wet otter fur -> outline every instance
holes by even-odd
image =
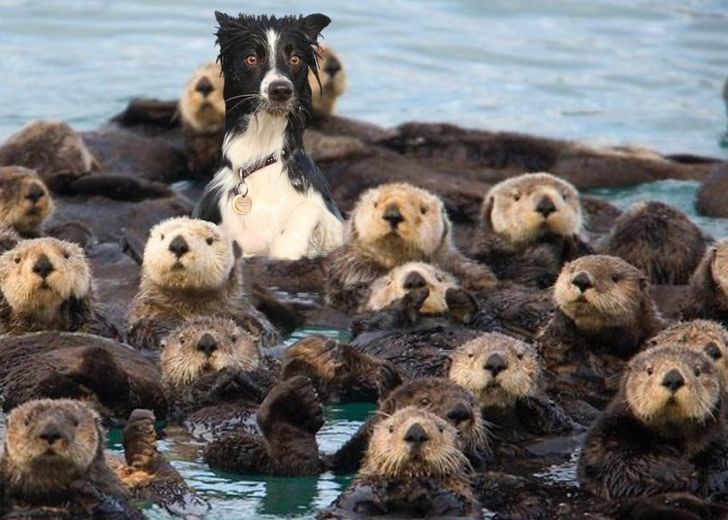
[[[308,75],[308,79],[312,92],[312,111],[314,118],[331,116],[334,112],[336,101],[346,91],[346,75],[340,58],[330,46],[321,44],[317,50],[318,57],[317,64],[318,78],[310,68]]]
[[[690,319],[699,318],[717,320],[728,326],[728,241],[722,240],[714,245],[708,250],[690,279],[688,296],[681,310],[682,319]]]
[[[0,224],[10,227],[25,238],[33,238],[41,235],[41,226],[44,221],[53,211],[54,205],[47,188],[42,180],[34,170],[18,166],[10,166],[8,167],[0,167]]]

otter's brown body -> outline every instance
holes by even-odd
[[[690,280],[690,285],[687,300],[682,304],[681,315],[684,319],[692,319],[699,318],[717,320],[728,326],[728,241],[721,241],[708,250]]]

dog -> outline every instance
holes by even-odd
[[[240,15],[236,18],[216,11],[218,24],[217,41],[224,83],[225,115],[225,135],[222,148],[223,164],[205,190],[192,215],[221,225],[230,240],[236,240],[246,256],[258,255],[290,260],[324,255],[343,244],[343,219],[333,200],[328,182],[303,150],[303,133],[312,116],[312,94],[308,79],[309,70],[317,74],[318,35],[332,21],[323,14],[277,17]]]

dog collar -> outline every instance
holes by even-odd
[[[246,183],[246,178],[259,170],[275,163],[279,160],[274,153],[251,165],[246,168],[242,167],[238,168],[239,181],[233,190],[234,196],[232,200],[232,207],[234,211],[240,215],[247,215],[252,209],[252,200],[248,195],[249,189]],[[225,165],[232,170],[233,168],[231,161],[225,156]],[[281,157],[285,155],[285,151],[281,150]]]
[[[261,169],[262,169],[279,161],[279,160],[275,153],[273,153],[263,159],[247,167],[242,167],[238,168],[238,174],[241,182],[244,182],[246,178]],[[229,158],[225,157],[224,165],[232,170],[233,170],[233,166]],[[285,155],[285,150],[281,150],[281,157]]]

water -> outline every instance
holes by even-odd
[[[339,104],[340,113],[387,126],[410,120],[448,121],[466,126],[519,131],[604,145],[626,144],[652,147],[666,153],[686,152],[728,158],[725,110],[720,94],[728,69],[728,3],[724,0],[528,0],[466,0],[436,1],[370,0],[366,2],[254,0],[246,2],[218,0],[214,7],[227,12],[325,12],[334,20],[325,39],[341,53],[349,76],[349,90]],[[0,140],[33,118],[65,119],[78,129],[93,129],[138,96],[175,98],[197,64],[214,58],[214,18],[209,3],[184,0],[109,2],[98,0],[50,1],[0,0]],[[160,446],[193,486],[215,506],[213,518],[310,518],[314,510],[331,502],[349,480],[327,474],[320,477],[286,479],[227,475],[209,470],[202,464],[198,446],[171,435]],[[694,217],[693,200],[696,183],[668,181],[619,190],[597,190],[597,194],[622,207],[652,197],[677,205]],[[357,429],[372,406],[348,405],[326,409],[326,425],[318,437],[323,451],[334,451]],[[727,221],[697,219],[715,237],[728,236]],[[346,339],[338,330],[303,330],[290,340],[314,332]],[[553,475],[573,479],[569,466],[552,470]],[[118,432],[113,432],[109,447],[120,450]],[[165,518],[166,513],[152,508],[150,517]]]

